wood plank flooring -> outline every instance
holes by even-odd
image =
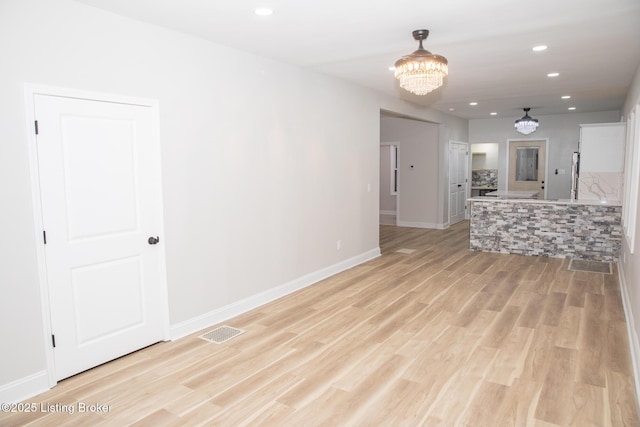
[[[640,426],[625,321],[616,271],[613,275],[568,271],[568,260],[470,252],[468,248],[468,225],[465,221],[445,230],[427,230],[381,225],[382,256],[224,323],[247,332],[219,346],[196,338],[201,333],[168,343],[158,344],[60,382],[53,390],[28,400],[38,406],[37,413],[0,414],[0,425],[61,426],[65,425],[218,426]],[[108,413],[78,412],[79,403],[109,405]],[[40,412],[41,405],[58,407],[58,411]],[[399,253],[398,249],[414,249],[413,254]]]

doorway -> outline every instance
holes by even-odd
[[[167,338],[168,324],[160,153],[157,125],[158,110],[155,102],[61,89],[27,87],[28,121],[33,125],[31,163],[37,236],[43,236],[38,248],[44,325],[50,384]]]
[[[546,190],[547,164],[546,157],[548,140],[508,140],[509,149],[508,154],[508,172],[507,191],[537,192],[540,199],[546,199]]]
[[[399,142],[384,142],[380,144],[380,154],[379,211],[380,224],[391,225],[396,225],[398,204],[397,205],[398,191],[398,166]]]

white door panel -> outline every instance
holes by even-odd
[[[62,116],[61,120],[65,178],[65,190],[67,197],[67,210],[69,234],[71,240],[109,233],[133,231],[139,229],[138,220],[136,191],[138,186],[135,179],[135,123],[131,120],[118,120],[90,117]],[[84,135],[92,135],[89,140]]]
[[[51,96],[36,95],[34,99],[35,112],[39,130],[37,140],[42,212],[42,218],[47,238],[45,253],[52,328],[56,344],[54,351],[56,378],[61,379],[162,340],[164,333],[164,271],[161,267],[161,246],[148,244],[147,239],[162,233],[162,217],[159,146],[153,132],[152,109],[144,106]]]
[[[103,338],[109,334],[117,333],[126,329],[139,326],[144,322],[143,290],[140,284],[141,269],[139,256],[124,259],[90,265],[72,269],[71,274],[74,313],[77,326],[77,341],[79,346],[87,345]],[[110,310],[115,310],[118,314],[117,318],[113,318]]]
[[[450,198],[449,209],[449,220],[450,224],[454,224],[465,219],[466,213],[467,188],[468,164],[468,146],[466,143],[450,142],[449,157],[449,190]]]

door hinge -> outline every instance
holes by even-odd
[[[43,239],[45,246],[47,243],[46,230],[43,230]]]
[[[56,347],[55,335],[53,333],[51,336],[53,349],[54,348]]]
[[[38,121],[36,119],[34,123],[35,125],[35,134],[38,135],[39,133]]]

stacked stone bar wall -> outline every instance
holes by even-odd
[[[530,203],[519,201],[491,201],[472,201],[470,228],[470,249],[479,251],[517,254],[609,262],[618,260],[620,254],[622,233],[620,206],[590,204]]]

